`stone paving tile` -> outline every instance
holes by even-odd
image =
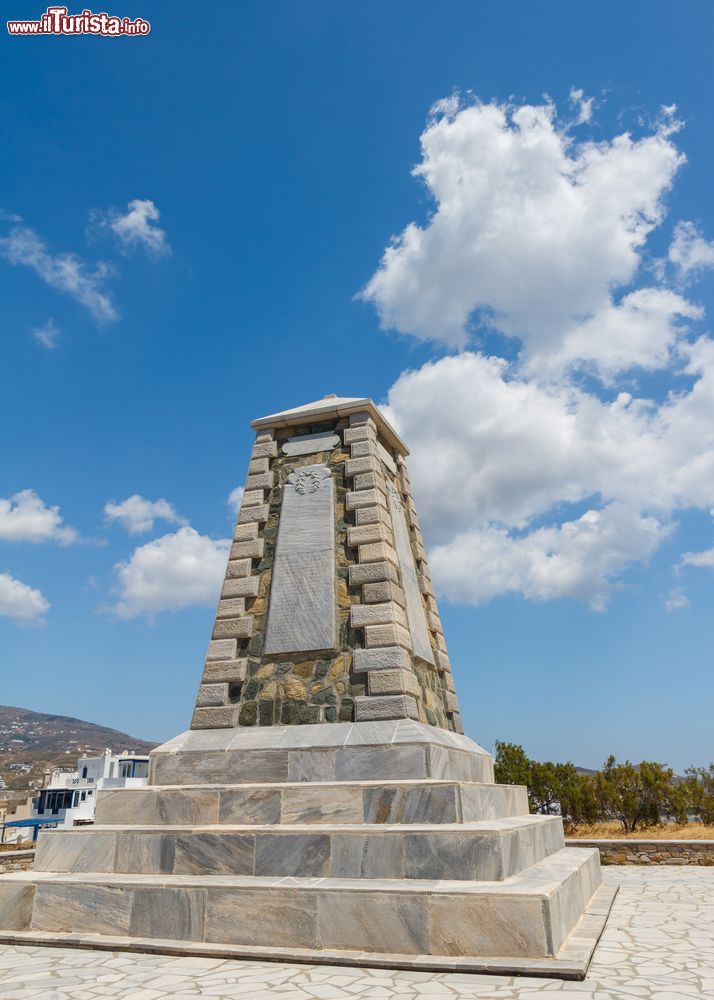
[[[271,1000],[387,1000],[396,996],[405,1000],[544,1000],[550,995],[555,1000],[714,1000],[714,868],[605,868],[602,875],[607,883],[620,885],[620,891],[585,981],[576,983],[553,979],[370,969],[352,969],[336,966],[300,966],[285,964],[34,947],[0,946],[0,1000]]]

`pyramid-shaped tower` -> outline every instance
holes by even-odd
[[[598,851],[565,848],[560,817],[529,815],[525,788],[494,784],[491,756],[463,734],[451,670],[406,467],[407,448],[371,399],[330,397],[254,421],[256,439],[189,731],[153,751],[148,788],[101,790],[95,826],[40,833],[35,870],[0,877],[0,941],[87,944],[91,946],[399,967],[527,972],[582,978],[607,914],[613,893],[601,886]]]
[[[407,448],[370,399],[330,397],[254,421],[256,436],[224,583],[192,723],[192,729],[410,718],[454,732],[463,732],[445,643],[406,466]]]

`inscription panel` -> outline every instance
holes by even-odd
[[[324,464],[299,468],[290,475],[284,489],[273,572],[264,653],[269,654],[334,649],[336,641],[336,603],[334,515],[334,491],[329,469]]]
[[[396,550],[402,575],[403,588],[406,602],[406,611],[414,654],[434,665],[434,655],[430,642],[419,584],[406,521],[399,494],[393,486],[389,483],[388,493]]]
[[[294,435],[286,440],[282,446],[283,453],[291,456],[312,454],[331,451],[339,444],[340,439],[338,435],[330,432],[320,432],[304,435]]]

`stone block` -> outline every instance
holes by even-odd
[[[384,580],[378,582],[365,584],[362,591],[362,599],[367,604],[381,603],[390,601],[397,603],[400,607],[404,608],[406,604],[406,599],[403,590],[395,583],[389,580]]]
[[[372,428],[376,431],[376,425],[372,417],[368,411],[360,411],[349,415],[348,419],[349,427],[364,426],[368,426]]]
[[[363,806],[364,822],[369,824],[456,823],[460,821],[459,807],[456,784],[449,785],[426,785],[414,787],[393,785],[378,787],[366,787],[363,791]]]
[[[162,824],[191,825],[213,824],[218,822],[219,808],[219,791],[215,789],[186,789],[171,788],[163,790],[158,794],[155,809],[157,822]]]
[[[444,701],[447,713],[459,713],[459,704],[455,694],[447,690],[444,694]]]
[[[252,635],[254,618],[250,615],[245,617],[237,618],[217,619],[214,625],[213,635],[214,639],[230,637],[241,638],[241,639],[248,638]]]
[[[256,839],[255,850],[255,875],[271,876],[324,877],[330,875],[330,835],[321,833],[299,834],[284,834],[277,833],[263,835]]]
[[[347,941],[350,948],[359,951],[402,954],[429,954],[427,915],[428,896],[377,892],[339,893],[323,891],[319,893],[319,940],[322,948],[344,948]]]
[[[38,839],[34,868],[39,871],[68,872],[95,871],[112,871],[114,866],[114,857],[116,846],[116,837],[115,833],[103,834],[94,832],[76,831],[42,831]]]
[[[252,459],[249,464],[248,471],[248,475],[256,475],[268,472],[270,467],[270,459],[266,457]]]
[[[258,595],[260,579],[258,575],[240,578],[227,578],[224,583],[221,595],[222,598],[235,597],[254,597]]]
[[[227,566],[226,575],[227,579],[248,577],[251,573],[252,567],[252,562],[250,558],[242,559],[229,559]]]
[[[200,874],[252,875],[254,869],[255,837],[252,833],[244,834],[193,832],[189,834],[177,834],[175,838],[175,856],[173,873],[177,875]]]
[[[203,682],[207,683],[214,682],[242,682],[245,680],[247,671],[247,659],[229,659],[231,660],[211,661],[206,663],[203,674]]]
[[[391,519],[385,507],[376,506],[359,508],[355,512],[355,521],[357,526],[362,526],[375,523],[382,523],[388,527],[391,533]]]
[[[345,476],[352,477],[362,473],[366,473],[373,472],[378,473],[380,470],[380,466],[376,457],[372,456],[368,456],[352,459],[345,461]]]
[[[241,498],[241,509],[254,506],[259,504],[263,504],[265,500],[264,490],[260,489],[258,490],[245,490]]]
[[[197,708],[194,712],[191,724],[191,729],[205,729],[228,728],[236,726],[237,718],[237,710],[235,706],[224,706],[226,707],[204,708]]]
[[[433,632],[443,633],[443,627],[439,615],[429,611],[427,614],[427,622],[429,629]]]
[[[343,438],[346,445],[361,441],[377,441],[377,436],[375,426],[368,424],[369,423],[347,428],[343,433]]]
[[[273,429],[265,429],[256,433],[255,443],[261,443],[271,441],[274,439],[275,433]]]
[[[355,718],[356,722],[386,719],[410,718],[418,719],[417,703],[413,697],[406,695],[391,695],[387,696],[372,697],[368,696],[355,698]]]
[[[355,649],[353,656],[353,668],[355,672],[391,670],[411,670],[412,666],[411,656],[407,650],[398,646],[388,646],[374,649]]]
[[[222,706],[227,702],[228,688],[228,683],[204,683],[200,685],[196,701],[196,707],[213,707]]]
[[[319,785],[306,785],[302,787],[286,787],[282,794],[281,823],[322,824],[328,823],[347,824],[361,824],[363,819],[362,798],[362,788],[353,786],[341,787],[333,785],[320,787]],[[333,875],[335,874],[333,857]]]
[[[353,527],[349,527],[347,533],[347,539],[348,545],[353,547],[376,542],[385,542],[389,544],[393,544],[393,536],[391,531],[382,521],[377,523]]]
[[[418,698],[421,694],[421,687],[415,674],[409,670],[376,670],[368,673],[368,692],[370,696],[398,694],[409,694]]]
[[[206,894],[204,889],[145,887],[138,887],[134,891],[129,933],[132,937],[192,941],[203,941],[204,931]]]
[[[489,898],[482,895],[452,895],[446,892],[435,894],[431,901],[429,916],[429,940],[432,953],[448,955],[478,955],[489,956],[518,955],[524,957],[541,957],[552,954],[545,932],[541,899],[537,896],[525,899],[500,895]]]
[[[239,542],[235,542],[232,546],[230,556],[230,560],[247,558],[250,559],[260,559],[263,557],[265,544],[263,539],[254,539],[249,541]]]
[[[385,561],[392,562],[395,566],[399,565],[398,557],[393,547],[385,542],[381,541],[358,546],[358,553],[359,563],[365,563]]]
[[[440,672],[451,672],[451,664],[448,655],[443,651],[438,649],[433,651],[436,665]]]
[[[209,644],[206,656],[206,661],[217,660],[226,660],[235,658],[237,650],[237,644],[235,639],[213,639]]]
[[[277,457],[277,443],[274,441],[257,442],[253,447],[251,456],[251,460],[264,457],[271,458]]]
[[[377,454],[376,440],[368,438],[351,443],[351,449],[350,454],[352,459],[370,456]]]
[[[175,838],[170,834],[161,832],[155,833],[142,832],[137,833],[124,829],[117,838],[117,847],[115,861],[109,870],[127,874],[171,874],[174,868]]]
[[[235,527],[233,537],[236,542],[248,541],[257,539],[259,531],[259,527],[257,523],[237,523]]]
[[[372,625],[379,625],[397,623],[406,628],[406,619],[404,611],[399,605],[393,602],[387,602],[378,604],[352,605],[350,612],[350,621],[352,628],[359,628]]]
[[[397,466],[391,453],[378,441],[377,450],[380,459],[387,468],[395,475],[397,474]]]
[[[355,490],[363,490],[376,488],[384,491],[386,487],[383,476],[376,472],[362,473],[354,477],[354,481],[353,485]]]
[[[332,876],[338,878],[394,879],[403,878],[404,866],[404,838],[402,834],[393,835],[378,833],[345,835],[333,838]]]
[[[351,565],[349,568],[349,582],[350,586],[359,586],[364,584],[386,580],[398,582],[398,571],[396,567],[393,563],[385,561],[379,561],[377,562],[361,565]]]
[[[317,898],[315,893],[303,890],[299,891],[286,887],[279,892],[262,889],[244,889],[237,891],[231,888],[207,890],[205,940],[219,943],[260,947],[278,942],[284,947],[301,948],[317,948]]]
[[[245,613],[245,598],[234,598],[220,601],[217,609],[216,618],[223,618],[242,617]]]
[[[263,825],[276,824],[280,822],[281,805],[281,788],[257,788],[253,787],[245,788],[234,787],[220,790],[219,823],[233,823],[239,825]]]
[[[0,879],[0,929],[23,931],[30,928],[35,891],[35,883],[18,883]]]
[[[39,882],[36,888],[32,919],[32,930],[65,933],[102,934],[112,936],[125,936],[129,933],[132,891],[124,886],[93,885],[85,882],[76,884]]]
[[[369,649],[377,647],[398,645],[410,650],[412,647],[412,642],[410,634],[402,625],[394,623],[395,624],[373,625],[365,627],[365,647]]]
[[[250,475],[246,478],[245,487],[246,492],[255,490],[260,491],[273,488],[274,484],[274,472],[265,471],[259,474]],[[262,492],[261,497],[262,500]]]
[[[336,755],[335,750],[321,749],[309,750],[291,750],[289,756],[288,778],[292,782],[312,782],[335,781]]]
[[[382,506],[386,506],[386,501],[383,493],[379,489],[370,489],[350,491],[346,492],[346,510],[355,510],[361,507],[378,505]]]
[[[336,753],[334,777],[338,781],[416,780],[427,777],[426,753],[424,747],[419,745],[393,746],[349,746]],[[359,700],[366,702],[380,700],[365,697]]]
[[[283,454],[294,456],[315,454],[331,452],[339,445],[340,441],[339,435],[330,432],[323,431],[315,433],[300,435],[294,435],[286,440],[282,446]]]
[[[256,505],[244,507],[242,506],[238,516],[239,523],[258,522],[264,522],[268,520],[269,514],[269,505],[265,504],[256,504]]]

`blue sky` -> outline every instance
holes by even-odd
[[[146,738],[167,739],[188,725],[232,519],[228,497],[245,476],[253,418],[333,392],[384,402],[412,448],[411,468],[468,734],[489,748],[497,738],[522,742],[533,756],[596,766],[610,753],[682,766],[711,761],[714,452],[714,357],[707,334],[712,313],[712,11],[704,4],[632,4],[216,3],[201,19],[188,3],[111,5],[110,13],[149,19],[151,36],[131,39],[2,37],[0,280],[2,311],[0,518],[0,702],[95,720]],[[40,6],[10,2],[5,17],[39,17]]]

